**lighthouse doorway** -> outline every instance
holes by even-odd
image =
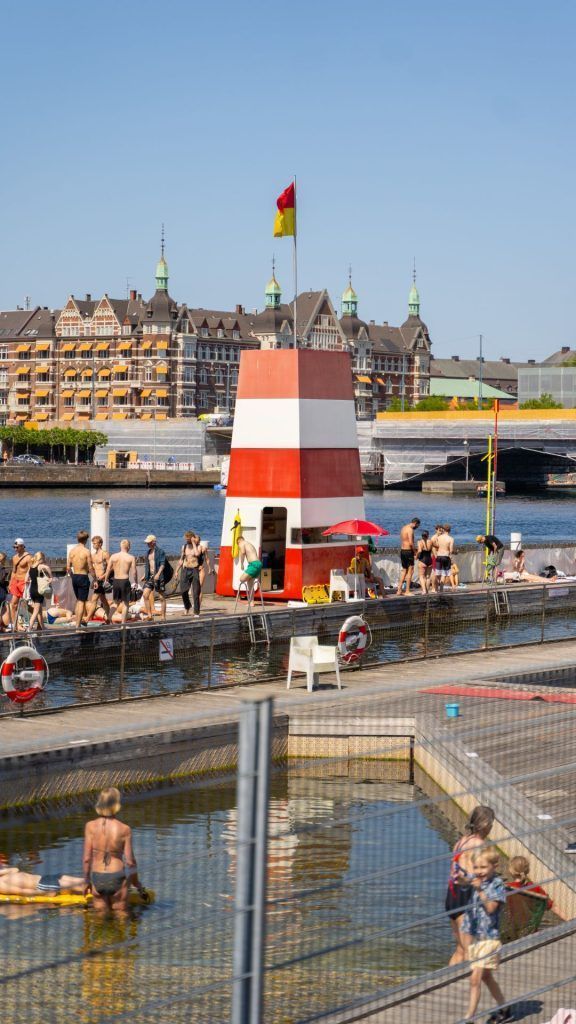
[[[263,573],[268,570],[270,574],[270,589],[280,591],[284,590],[286,551],[287,519],[287,508],[283,507],[265,506],[262,510],[261,549],[261,556],[264,568]]]

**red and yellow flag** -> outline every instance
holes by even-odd
[[[292,182],[281,194],[277,200],[277,205],[278,211],[275,218],[273,234],[274,237],[295,236],[296,232],[295,201],[295,186]]]

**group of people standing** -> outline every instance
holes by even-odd
[[[447,582],[454,589],[459,586],[459,574],[458,567],[453,559],[454,545],[450,524],[437,524],[433,536],[426,530],[421,530],[420,539],[416,539],[416,531],[420,526],[420,518],[414,517],[411,521],[402,527],[400,533],[400,553],[401,571],[397,591],[397,595],[409,595],[416,564],[418,564],[418,581],[423,593],[442,591]]]
[[[166,588],[174,576],[174,569],[153,533],[145,537],[147,550],[140,580],[136,558],[131,552],[131,540],[122,538],[118,550],[111,554],[105,550],[103,538],[97,535],[90,538],[87,531],[81,530],[67,555],[66,566],[76,604],[74,614],[55,604],[45,610],[45,605],[52,597],[53,573],[43,553],[29,554],[22,538],[15,538],[11,569],[5,552],[0,552],[0,630],[18,630],[20,602],[26,601],[32,608],[27,631],[41,631],[45,626],[45,614],[50,622],[57,618],[74,621],[77,629],[85,628],[94,617],[106,623],[125,623],[130,615],[145,620],[166,619]],[[199,617],[203,584],[207,573],[211,571],[208,545],[195,531],[186,531],[177,566],[173,593],[181,596],[185,614]]]

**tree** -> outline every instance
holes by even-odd
[[[556,402],[550,393],[542,393],[537,399],[530,399],[520,404],[519,409],[559,409],[563,408],[562,403]]]
[[[450,407],[448,400],[439,396],[430,396],[420,400],[414,407],[414,411],[447,411]]]

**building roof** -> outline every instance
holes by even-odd
[[[479,371],[479,359],[437,358],[433,356],[430,363],[430,378],[442,377],[466,379],[477,376]],[[483,360],[483,377],[507,381],[516,382],[518,366],[522,364],[502,360]]]
[[[51,337],[55,321],[59,315],[60,310],[53,310],[36,307],[35,309],[6,311],[0,311],[0,339],[5,340],[18,337],[36,338]]]
[[[543,364],[561,366],[568,360],[576,358],[576,350],[571,349],[570,346],[563,346],[561,349],[553,353],[543,361]]]
[[[470,399],[477,399],[479,395],[479,381],[475,379],[447,378],[430,378],[430,396],[438,397]],[[483,383],[482,388],[482,399],[501,399],[509,401],[513,400],[513,396],[490,385]]]

